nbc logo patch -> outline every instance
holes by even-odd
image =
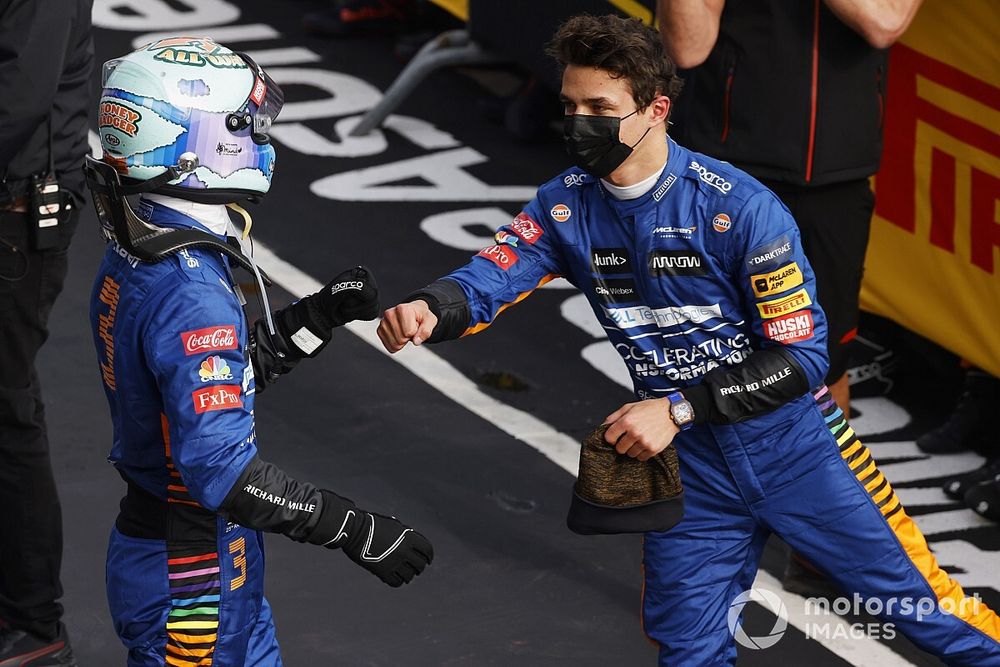
[[[213,355],[202,361],[198,373],[202,382],[229,380],[233,377],[227,362],[218,355]]]

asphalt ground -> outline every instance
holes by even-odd
[[[435,545],[436,561],[413,585],[391,590],[338,554],[272,536],[267,541],[267,595],[274,609],[279,640],[287,665],[654,665],[655,651],[640,630],[641,556],[638,536],[580,537],[565,528],[573,476],[503,428],[503,412],[485,420],[345,329],[319,358],[301,366],[256,401],[261,454],[295,476],[344,494],[366,507],[398,515],[425,533]],[[388,131],[365,143],[343,138],[342,130],[386,88],[400,69],[388,38],[325,41],[302,35],[299,14],[323,3],[247,1],[236,5],[215,0],[197,5],[164,2],[160,14],[139,2],[97,3],[97,62],[128,52],[141,34],[156,31],[231,36],[285,85],[289,103],[273,134],[279,162],[272,192],[254,212],[254,234],[280,257],[322,282],[359,262],[375,270],[386,305],[466,261],[477,236],[485,246],[494,228],[518,210],[533,188],[567,166],[558,141],[519,146],[477,110],[490,95],[481,76],[459,71],[436,72],[398,112],[424,122],[419,131]],[[64,588],[67,623],[82,666],[124,664],[124,652],[111,626],[103,589],[106,540],[125,486],[105,460],[111,444],[110,426],[90,336],[87,298],[103,248],[92,211],[87,210],[72,247],[70,277],[52,316],[52,336],[39,361],[65,524]],[[576,440],[632,395],[613,379],[617,371],[591,363],[584,351],[600,341],[566,315],[570,290],[545,289],[503,315],[495,327],[464,341],[434,347],[434,352],[502,404],[535,417]],[[899,382],[888,398],[860,402],[857,427],[868,443],[883,443],[879,459],[895,488],[912,491],[910,508],[947,567],[995,608],[1000,600],[1000,579],[990,567],[1000,546],[998,530],[933,492],[947,470],[976,467],[974,458],[921,457],[912,449],[913,438],[942,417],[916,382]],[[831,649],[791,626],[778,644],[764,651],[741,650],[741,665],[808,664],[815,667],[875,663],[866,653]],[[899,637],[886,643],[904,664],[938,665]],[[757,604],[746,606],[746,627],[765,634],[775,617]],[[785,557],[783,544],[771,541],[761,570],[780,579]],[[282,304],[294,296],[275,287],[271,302]],[[861,647],[872,640],[845,640],[837,645]],[[471,178],[455,177],[456,164]]]

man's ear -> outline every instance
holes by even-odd
[[[671,101],[668,96],[660,95],[653,99],[649,106],[652,111],[649,121],[650,127],[665,121],[669,115],[672,105]]]

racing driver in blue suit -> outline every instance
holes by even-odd
[[[644,535],[644,629],[660,648],[660,663],[694,667],[735,663],[737,650],[726,617],[735,598],[751,588],[766,539],[775,532],[847,592],[884,602],[884,617],[920,647],[955,665],[1000,665],[1000,619],[939,568],[924,538],[821,382],[827,372],[825,315],[816,300],[815,278],[802,249],[795,222],[776,196],[747,174],[726,163],[687,150],[667,137],[666,122],[681,84],[656,32],[631,19],[582,16],[569,19],[555,35],[549,50],[563,68],[564,135],[568,152],[577,165],[540,187],[536,197],[470,263],[411,295],[385,313],[378,332],[388,351],[472,335],[490,325],[501,311],[556,276],[565,277],[586,295],[600,324],[630,370],[637,399],[608,415],[606,439],[619,453],[645,460],[673,444],[677,449],[685,493],[684,518],[672,530]]]
[[[319,291],[272,314],[266,301],[265,280],[243,240],[249,231],[249,215],[234,202],[259,199],[269,190],[275,155],[266,132],[284,102],[280,88],[248,57],[206,39],[179,38],[158,40],[104,66],[98,124],[104,153],[101,160],[88,159],[85,171],[108,244],[92,293],[91,317],[100,373],[115,429],[110,459],[128,485],[107,551],[107,593],[114,626],[128,652],[128,666],[274,667],[281,664],[270,608],[263,595],[264,563],[261,531],[281,533],[294,540],[343,551],[353,561],[392,587],[411,581],[434,557],[429,541],[396,519],[359,509],[352,501],[292,477],[257,455],[254,398],[303,359],[317,355],[329,342],[334,328],[354,319],[374,319],[379,309],[373,275],[361,266],[344,272]],[[244,298],[231,270],[241,266],[257,278],[264,316],[250,327],[242,309]],[[245,216],[242,233],[231,223],[226,203]],[[135,210],[125,197],[139,195]]]

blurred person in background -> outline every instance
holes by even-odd
[[[857,335],[860,290],[875,198],[868,181],[878,170],[882,148],[882,129],[889,47],[906,31],[922,0],[765,0],[727,3],[723,0],[659,0],[659,27],[666,49],[682,71],[686,91],[677,103],[672,134],[686,146],[731,163],[757,178],[780,198],[796,220],[806,255],[816,274],[818,299],[827,317],[830,367],[825,381],[840,408],[850,415],[848,343]],[[809,564],[792,555],[784,586],[794,592],[835,594]]]
[[[874,200],[868,179],[878,170],[882,146],[882,127],[889,47],[906,31],[922,0],[767,0],[727,3],[723,0],[659,0],[659,26],[667,51],[682,71],[686,91],[677,103],[672,134],[683,144],[746,170],[778,195],[797,221],[806,253],[816,273],[820,303],[828,317],[830,370],[825,380],[841,409],[849,414],[848,345],[857,332],[859,296]]]
[[[89,79],[94,58],[91,34],[91,0],[44,2],[40,0],[5,0],[0,6],[0,161],[0,477],[0,664],[40,666],[76,664],[62,617],[60,570],[62,554],[61,510],[53,476],[36,357],[48,336],[48,318],[67,274],[67,252],[84,198],[84,184],[80,166],[88,150]]]
[[[994,521],[1000,522],[1000,438],[993,424],[991,413],[1000,402],[1000,380],[981,369],[970,366],[965,369],[963,388],[955,407],[944,423],[916,439],[917,446],[926,453],[939,454],[949,454],[972,450],[986,457],[986,462],[980,468],[948,479],[943,486],[945,494],[954,500],[961,501],[969,508],[981,515]]]
[[[333,0],[330,7],[321,11],[305,13],[302,20],[303,28],[309,33],[325,37],[347,37],[373,35],[392,33],[406,28],[419,16],[421,7],[418,0]]]

